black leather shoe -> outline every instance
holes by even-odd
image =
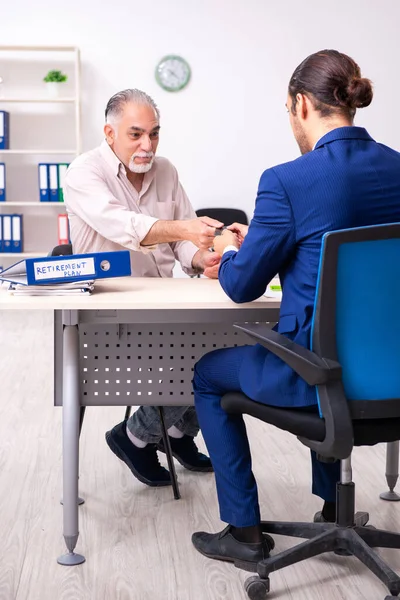
[[[126,432],[126,427],[127,419],[122,422],[109,431],[105,434],[106,442],[114,454],[127,465],[135,477],[144,484],[154,487],[166,486],[171,485],[170,472],[160,465],[157,454],[157,448],[155,444],[149,444],[144,448],[138,448],[129,439]]]
[[[200,553],[209,558],[234,563],[235,567],[239,568],[252,572],[257,572],[257,563],[269,557],[270,550],[274,548],[274,539],[270,536],[264,533],[264,541],[257,543],[246,543],[240,542],[234,538],[231,532],[231,527],[229,524],[224,530],[219,533],[213,534],[202,532],[197,532],[192,535],[192,542],[195,547]]]
[[[200,452],[199,451],[192,436],[185,435],[181,438],[177,438],[169,437],[173,456],[177,459],[179,463],[187,469],[193,471],[212,472],[213,470],[212,464],[210,458]],[[165,453],[164,441],[161,439],[157,446],[158,450]]]
[[[313,520],[314,523],[330,523],[330,522],[334,523],[336,521],[330,521],[325,518],[322,513],[322,511],[317,511],[319,512],[315,513]]]

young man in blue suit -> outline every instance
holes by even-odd
[[[373,95],[371,82],[361,77],[359,66],[349,57],[334,50],[324,50],[308,57],[297,67],[289,83],[287,105],[290,123],[302,155],[297,160],[266,170],[260,180],[254,215],[249,228],[235,224],[215,240],[214,248],[222,257],[219,273],[220,283],[230,298],[237,303],[252,301],[263,294],[269,281],[279,272],[283,295],[277,330],[299,344],[309,348],[311,326],[322,236],[332,230],[400,221],[400,154],[374,141],[364,128],[352,126],[356,109],[369,105]],[[218,350],[204,356],[195,366],[194,383],[196,411],[215,472],[221,520],[229,524],[222,532],[215,534],[200,532],[193,534],[192,541],[197,550],[210,558],[234,562],[255,571],[257,562],[268,556],[273,541],[262,536],[256,483],[251,468],[251,459],[244,421],[241,416],[229,415],[220,407],[221,396],[230,391],[242,391],[253,400],[270,405],[308,410],[316,405],[316,391],[278,358],[259,345]],[[322,511],[315,516],[316,520],[335,521],[335,487],[339,477],[339,463],[321,463],[312,455],[313,492],[325,501]]]

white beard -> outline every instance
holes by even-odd
[[[144,153],[146,152],[138,152],[140,153],[133,154],[129,162],[128,167],[130,171],[134,173],[141,174],[148,172],[152,168],[154,161],[154,153],[152,152]],[[151,158],[150,163],[135,164],[134,160],[136,157],[143,158]]]

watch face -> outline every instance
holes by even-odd
[[[191,72],[188,63],[181,57],[173,55],[169,55],[162,59],[157,66],[156,71],[156,78],[159,85],[168,91],[177,91],[182,89],[186,86],[190,79]]]

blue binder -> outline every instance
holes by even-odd
[[[2,214],[2,223],[3,227],[2,228],[3,250],[4,253],[12,253],[12,215],[8,214]]]
[[[4,150],[5,149],[9,149],[9,113],[6,111],[0,111],[0,149]]]
[[[5,163],[0,163],[0,202],[5,201],[6,201],[6,168]]]
[[[1,214],[0,216],[0,253],[4,252],[3,251],[3,218]]]
[[[108,278],[131,276],[130,253],[127,249],[122,251],[48,257],[32,258],[23,260],[4,270],[0,273],[0,281],[7,281],[14,284],[31,285],[41,285]]]
[[[48,165],[45,163],[40,163],[38,166],[39,189],[40,197],[40,202],[47,202],[50,200],[49,191],[49,184]]]
[[[58,202],[58,187],[59,189],[58,180],[58,164],[48,164],[48,171],[49,193],[49,201],[54,202],[52,201]]]
[[[19,253],[17,252],[22,252],[23,242],[22,214],[11,214],[12,236],[12,252]]]

